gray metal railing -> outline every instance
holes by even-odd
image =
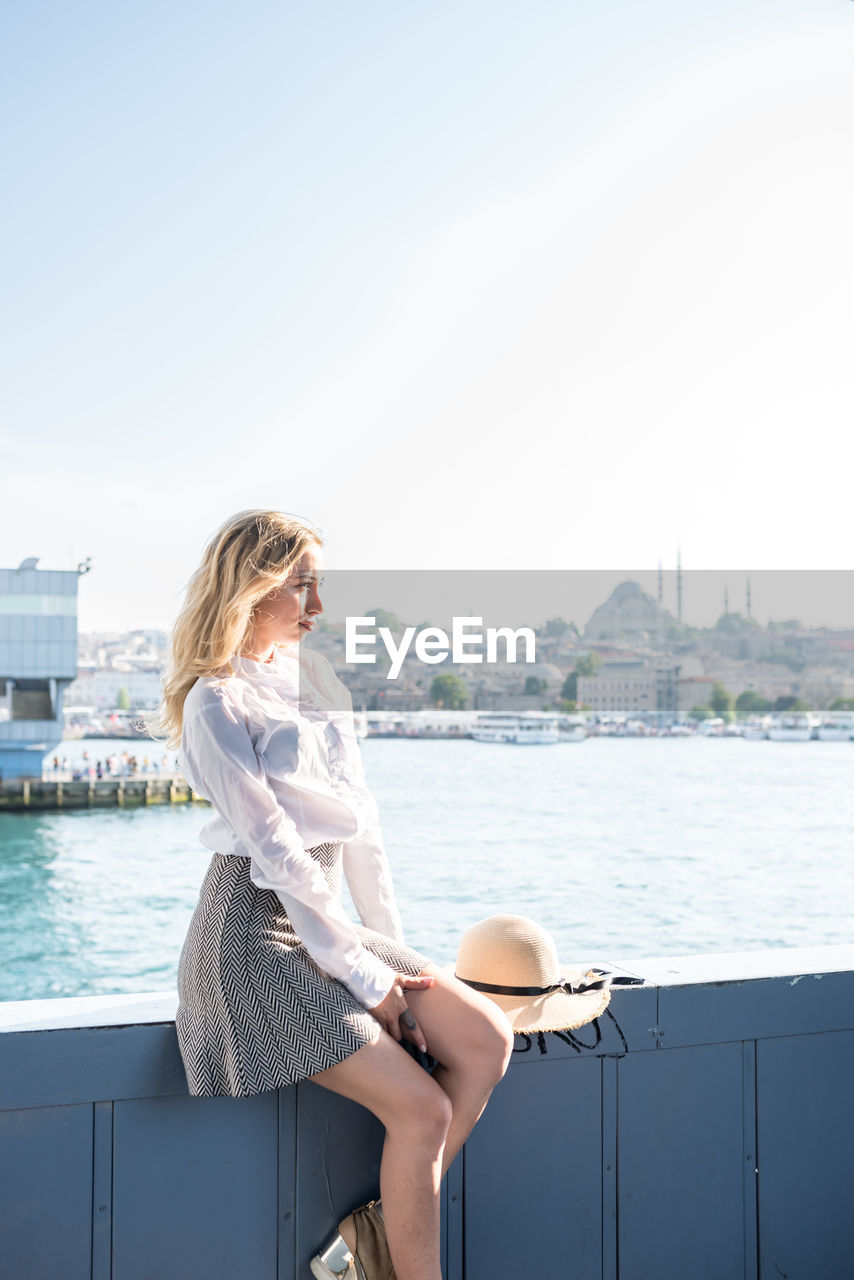
[[[849,1280],[854,1273],[850,1188],[854,1183],[854,948],[838,948],[630,962],[648,984],[615,991],[607,1015],[570,1036],[519,1038],[510,1069],[446,1181],[442,1227],[446,1280],[508,1280],[537,1276],[593,1280]],[[173,1024],[175,995],[165,994],[0,1005],[0,1278],[12,1280],[309,1280],[307,1260],[341,1215],[376,1191],[381,1128],[366,1111],[310,1084],[239,1100],[188,1097]]]

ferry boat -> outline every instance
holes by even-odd
[[[854,739],[854,713],[847,711],[837,712],[829,711],[821,714],[820,721],[814,731],[814,736],[821,741],[849,741]]]
[[[587,735],[587,721],[585,716],[580,714],[568,714],[559,716],[557,721],[559,742],[579,742],[584,741]]]
[[[743,726],[744,731],[742,736],[747,741],[767,740],[770,722],[770,717],[757,717],[755,716],[748,719]]]
[[[699,722],[697,729],[698,735],[704,737],[723,737],[728,723],[721,717],[714,717]]]
[[[813,718],[808,712],[791,712],[777,716],[772,717],[769,724],[767,734],[770,741],[810,741],[813,731]]]
[[[470,730],[477,721],[479,713],[473,711],[426,708],[416,711],[370,711],[363,713],[367,737],[383,737],[467,739],[471,736]]]
[[[557,716],[531,712],[529,713],[481,713],[471,730],[471,737],[476,741],[490,743],[533,744],[547,744],[556,743],[561,740]]]

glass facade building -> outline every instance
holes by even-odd
[[[18,569],[0,569],[0,781],[18,777],[41,777],[43,757],[57,746],[63,737],[62,699],[65,688],[77,675],[77,599],[79,571],[38,570],[35,559],[28,559]]]

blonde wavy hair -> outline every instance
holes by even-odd
[[[147,722],[148,731],[174,749],[180,745],[185,698],[197,679],[219,673],[241,649],[250,626],[254,608],[262,598],[279,586],[309,547],[323,545],[322,534],[304,519],[276,511],[252,509],[239,512],[226,521],[207,543],[200,566],[189,581],[184,602],[173,629],[160,706]]]

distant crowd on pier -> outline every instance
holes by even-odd
[[[66,756],[53,755],[52,760],[44,762],[43,777],[59,781],[73,781],[144,777],[170,777],[179,774],[177,757],[170,757],[165,753],[156,758],[146,755],[141,758],[126,751],[111,754],[102,758],[91,758],[88,751],[83,751],[81,759],[72,761]]]

